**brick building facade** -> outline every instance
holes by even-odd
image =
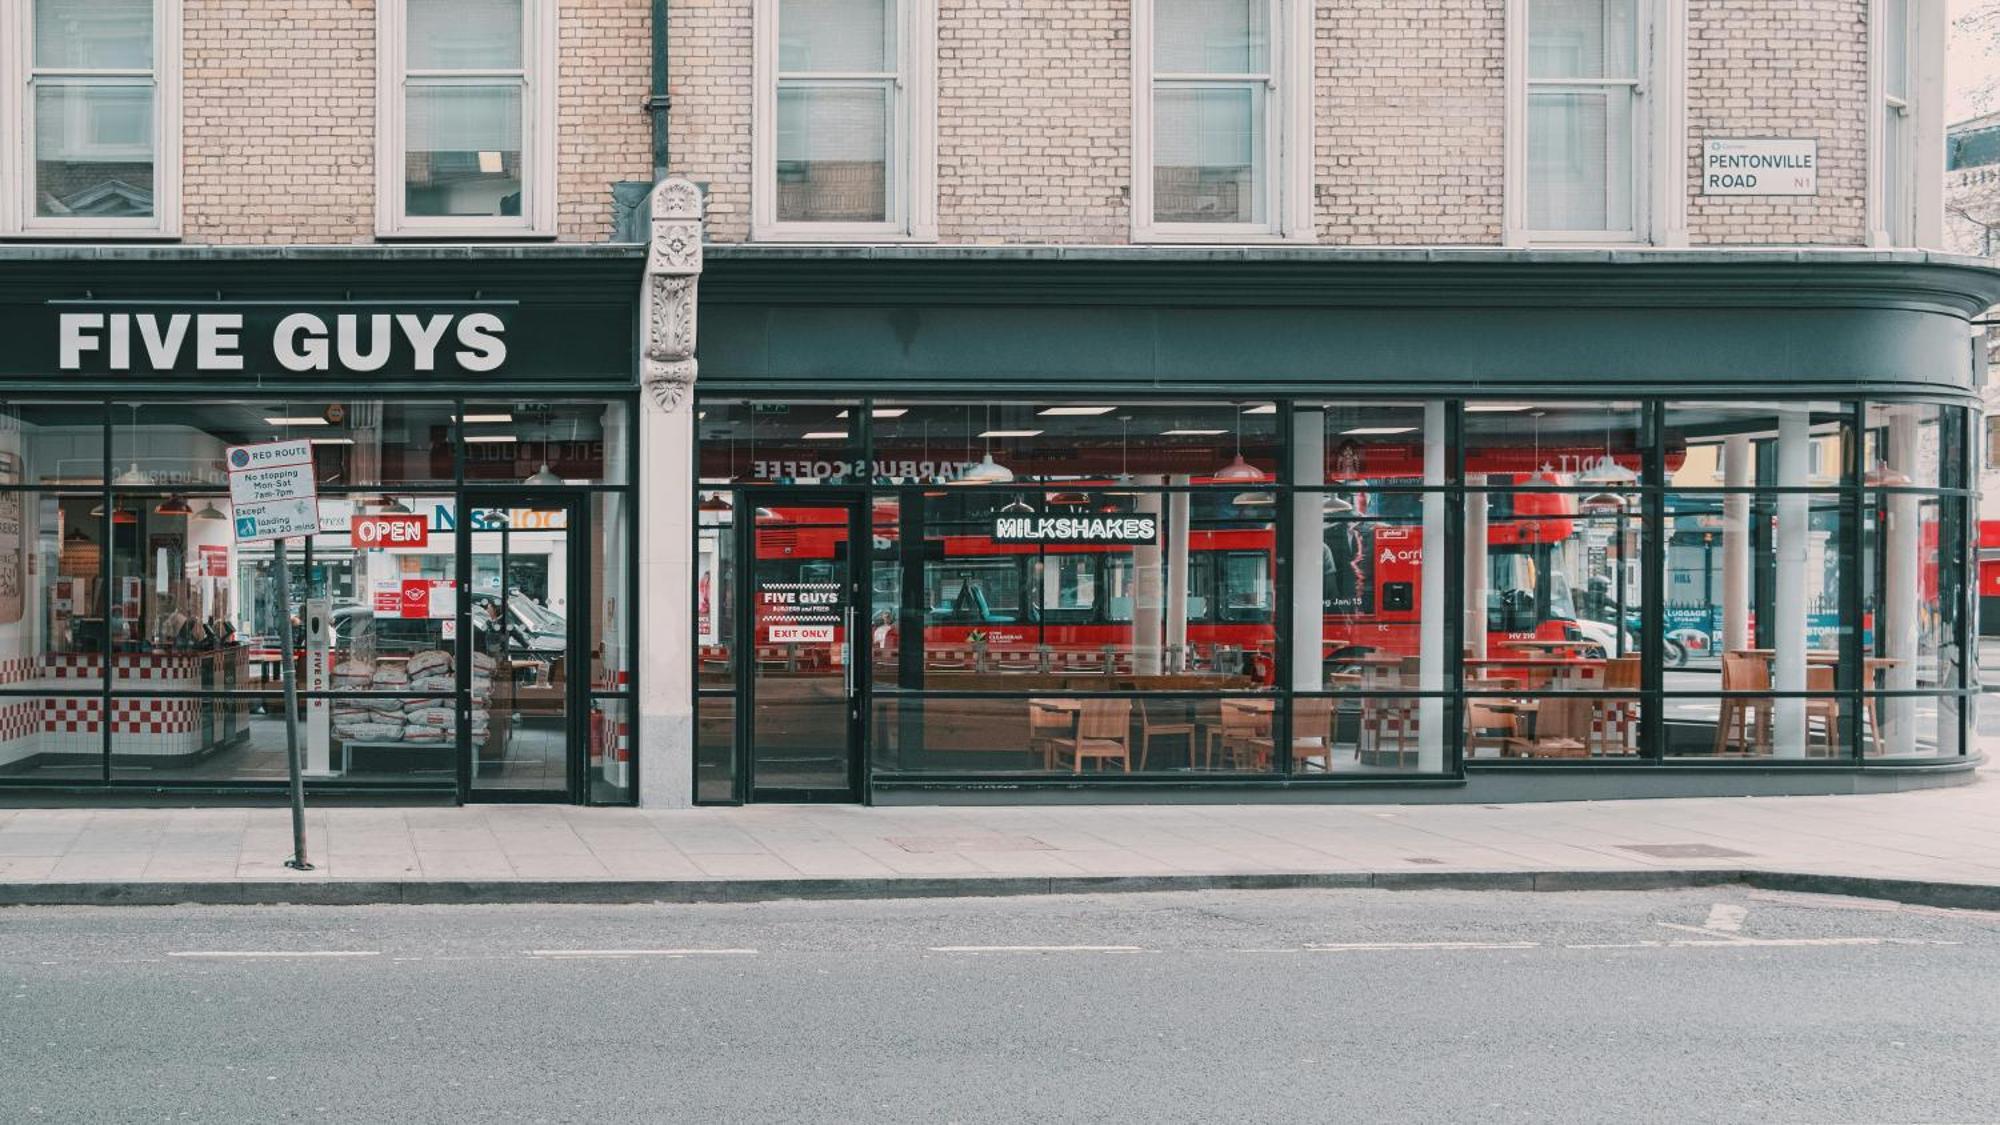
[[[1638,235],[1609,243],[1698,246],[1932,244],[1942,236],[1928,202],[1901,233],[1875,215],[1886,154],[1872,107],[1882,96],[1867,0],[1822,0],[1765,11],[1713,0],[1646,0],[1629,6],[1645,27],[1639,178],[1648,214]],[[1530,0],[1369,1],[1315,5],[1305,19],[1274,3],[1278,24],[1312,39],[1298,56],[1311,73],[1273,79],[1272,105],[1309,103],[1306,152],[1285,154],[1269,173],[1308,195],[1307,221],[1272,237],[1337,246],[1497,246],[1539,241],[1508,213],[1508,182],[1526,178],[1508,137],[1526,133],[1518,88],[1510,93],[1510,22],[1526,22]],[[1133,212],[1135,102],[1132,3],[1037,0],[909,0],[904,9],[926,48],[903,87],[925,100],[913,127],[929,139],[902,155],[907,166],[921,153],[924,220],[914,238],[946,244],[1116,244],[1151,240]],[[284,4],[190,0],[178,6],[178,159],[160,165],[181,183],[170,233],[193,243],[357,244],[377,237],[379,13],[373,0],[305,0]],[[651,179],[652,0],[561,0],[554,53],[555,221],[543,234],[567,241],[605,241],[615,228],[610,184]],[[759,21],[776,23],[776,0],[689,0],[671,5],[666,47],[671,114],[668,168],[704,186],[712,241],[751,240]],[[1709,196],[1700,187],[1703,142],[1744,136],[1816,141],[1818,189],[1812,196]],[[1921,182],[1943,151],[1935,98],[1918,82],[1908,101],[1910,175]],[[1943,33],[1918,2],[1918,52]]]
[[[0,566],[0,787],[249,792],[283,784],[271,673],[293,664],[276,574],[321,600],[304,761],[314,789],[438,799],[669,805],[787,800],[1241,800],[1494,799],[1948,785],[1971,775],[1967,602],[1975,415],[1969,322],[2000,294],[2000,273],[1943,251],[1942,0],[195,0],[0,0],[0,337]],[[230,451],[276,440],[314,466],[322,517],[295,571],[232,502]],[[110,720],[158,712],[173,738],[135,744]]]

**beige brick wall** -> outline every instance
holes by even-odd
[[[1782,5],[1746,5],[1737,0],[1687,0],[1688,235],[1690,244],[1858,245],[1866,242],[1867,41],[1865,0],[1792,0]],[[1706,197],[1700,194],[1703,140],[1730,137],[1815,138],[1818,142],[1818,195],[1813,197]]]
[[[644,104],[650,89],[651,61],[650,0],[560,0],[558,127],[558,221],[561,240],[597,242],[609,238],[613,219],[611,184],[620,181],[650,181],[652,173],[651,126]]]
[[[707,237],[718,242],[744,242],[749,236],[754,42],[751,0],[674,0],[669,24],[671,113],[670,128],[670,170],[706,186]]]
[[[1127,241],[1130,229],[1131,141],[1131,0],[940,0],[938,35],[938,216],[941,241],[1101,243]]]
[[[938,219],[943,242],[1120,242],[1129,235],[1131,0],[938,0]],[[185,0],[184,229],[189,242],[363,243],[373,238],[375,0]],[[1491,245],[1500,242],[1504,104],[1503,0],[1315,0],[1315,232],[1327,244]],[[1856,244],[1864,241],[1865,0],[1799,0],[1781,10],[1721,0],[1688,0],[1688,233],[1693,244]],[[644,108],[650,62],[649,0],[561,0],[558,223],[562,239],[599,241],[610,233],[610,183],[650,178],[650,131]],[[749,236],[753,0],[675,0],[672,25],[673,171],[708,184],[711,237],[728,242]],[[1706,136],[1815,136],[1820,142],[1820,196],[1810,199],[1701,197],[1700,144]]]
[[[1498,244],[1502,238],[1505,91],[1503,5],[1499,0],[1345,0],[1319,6],[1315,21],[1315,225],[1320,241],[1341,244]]]
[[[186,0],[183,18],[184,239],[194,243],[354,243],[374,240],[376,15],[374,0]],[[650,130],[643,106],[651,73],[648,0],[562,0],[559,11],[558,228],[563,240],[600,241],[610,236],[611,181],[651,179]]]
[[[352,243],[372,240],[374,227],[375,20],[372,0],[187,0],[183,9],[183,234],[186,241],[224,243]]]

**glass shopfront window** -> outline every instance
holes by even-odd
[[[282,783],[287,773],[280,687],[288,660],[301,677],[304,758],[311,782],[456,788],[466,767],[475,787],[527,789],[559,799],[631,801],[630,701],[633,507],[622,486],[631,459],[623,400],[523,403],[295,398],[189,403],[183,400],[0,404],[0,707],[14,744],[0,744],[0,781],[101,780],[172,783]],[[311,442],[321,533],[288,544],[294,648],[284,651],[274,544],[238,540],[224,451],[229,447],[290,438]],[[476,436],[506,432],[529,453],[504,462],[483,457]],[[460,567],[459,534],[471,536],[470,569]],[[325,660],[309,633],[323,628]]]
[[[1435,775],[1521,763],[1809,762],[1944,758],[1964,753],[1969,545],[1965,413],[1961,406],[1808,400],[1726,401],[1477,398],[1464,400],[1029,401],[899,400],[701,401],[697,612],[704,735],[700,799],[754,799],[767,784],[744,749],[791,736],[761,714],[759,676],[831,699],[852,696],[851,751],[876,780],[975,779],[981,776],[1321,779]],[[841,752],[824,726],[785,763]]]

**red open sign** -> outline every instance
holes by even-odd
[[[355,516],[351,524],[351,546],[363,549],[387,547],[423,547],[428,545],[428,518],[419,514]]]

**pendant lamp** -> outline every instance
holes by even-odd
[[[545,486],[554,485],[560,485],[564,483],[562,478],[553,473],[548,463],[544,460],[537,471],[524,478],[523,483],[527,485]]]
[[[1006,467],[997,463],[989,450],[980,462],[962,476],[957,483],[966,484],[988,484],[1011,483],[1015,478],[1014,473]]]
[[[1035,509],[1025,502],[1020,494],[1016,494],[1010,501],[999,510],[1002,514],[1013,514],[1032,513]]]
[[[1539,424],[1546,411],[1536,410],[1531,412],[1533,423],[1533,433],[1534,469],[1526,477],[1523,483],[1530,485],[1551,486],[1560,487],[1565,483],[1549,464],[1543,461],[1539,447]]]
[[[190,517],[194,511],[185,499],[177,495],[170,495],[154,509],[156,515],[166,516]]]
[[[1909,476],[1890,466],[1885,461],[1879,460],[1864,473],[1864,484],[1869,487],[1903,487],[1908,486],[1913,482]]]
[[[1241,445],[1241,421],[1242,413],[1240,405],[1236,411],[1235,438],[1235,454],[1232,461],[1215,473],[1213,479],[1218,482],[1241,483],[1261,482],[1265,480],[1265,474],[1259,469],[1247,463],[1242,454]]]
[[[211,501],[206,501],[203,508],[194,512],[191,518],[204,521],[213,521],[226,519],[225,515]]]
[[[1354,504],[1344,496],[1337,493],[1330,493],[1325,496],[1323,504],[1323,513],[1337,515],[1354,513],[1355,509]]]

